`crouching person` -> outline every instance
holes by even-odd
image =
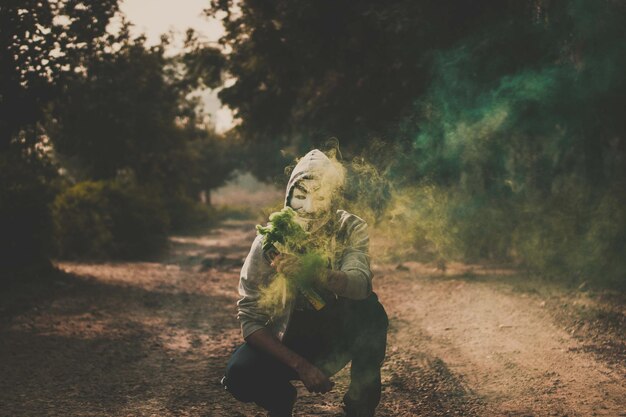
[[[254,402],[269,412],[268,416],[279,417],[291,416],[297,393],[290,381],[301,380],[310,392],[325,393],[335,385],[330,378],[350,362],[350,386],[343,399],[346,416],[372,417],[380,400],[381,388],[380,370],[385,354],[388,322],[386,312],[372,289],[372,275],[369,264],[367,224],[359,217],[340,209],[337,196],[344,180],[344,171],[340,163],[315,149],[303,157],[294,168],[286,190],[285,206],[294,210],[294,222],[300,225],[315,244],[323,247],[328,256],[327,266],[314,288],[315,298],[305,291],[297,291],[291,296],[286,291],[282,296],[282,309],[269,309],[263,294],[280,274],[288,275],[301,270],[303,260],[297,256],[280,254],[267,242],[268,236],[257,235],[242,268],[239,285],[238,315],[245,341],[233,354],[226,368],[222,384],[237,399],[244,402]]]

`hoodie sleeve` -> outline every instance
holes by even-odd
[[[347,233],[346,244],[342,252],[340,270],[346,273],[348,282],[345,293],[337,295],[352,299],[363,299],[368,297],[372,291],[372,273],[370,269],[369,256],[369,237],[367,227],[367,223],[363,220],[355,216],[351,216],[351,219],[347,222]]]
[[[261,295],[260,289],[261,285],[267,282],[273,271],[263,256],[262,243],[262,236],[257,236],[245,261],[241,271],[239,286],[239,292],[240,298],[237,303],[237,307],[238,311],[237,316],[240,322],[243,337],[245,338],[259,329],[266,327],[270,319],[269,315],[260,307],[258,303]]]

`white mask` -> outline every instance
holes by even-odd
[[[305,179],[297,183],[294,187],[290,201],[290,205],[296,213],[295,221],[302,226],[304,230],[310,233],[316,231],[329,221],[331,213],[331,202],[332,196],[328,194],[326,187],[322,187],[319,181],[312,179]]]

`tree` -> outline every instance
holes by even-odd
[[[179,179],[181,175],[176,171],[185,165],[183,161],[176,160],[184,155],[175,152],[185,147],[185,141],[192,140],[198,133],[195,103],[187,99],[187,95],[198,85],[197,77],[192,79],[180,59],[164,56],[168,40],[165,36],[159,46],[147,48],[143,37],[131,39],[126,27],[112,43],[114,47],[97,55],[85,70],[85,75],[75,80],[66,90],[55,106],[52,127],[54,145],[60,153],[79,157],[88,177],[95,179],[114,178],[120,170],[131,169],[141,183],[158,182],[171,182],[172,178]],[[205,80],[211,86],[219,82],[219,71],[215,71],[213,80]]]
[[[237,82],[220,92],[220,99],[234,110],[242,122],[237,129],[256,155],[252,169],[263,178],[274,175],[285,164],[275,160],[279,149],[294,146],[299,151],[323,142],[333,136],[338,137],[346,155],[355,154],[375,136],[393,142],[390,129],[412,110],[412,105],[427,89],[432,79],[432,64],[438,50],[449,47],[459,40],[496,21],[509,19],[528,10],[532,2],[506,1],[396,1],[391,3],[374,1],[275,1],[271,2],[214,0],[212,12],[215,17],[222,12],[226,33],[222,41],[226,49],[227,70]]]
[[[196,205],[200,191],[208,191],[226,181],[234,167],[234,161],[226,151],[226,142],[212,131],[198,100],[191,95],[199,87],[217,87],[221,82],[222,55],[214,48],[201,48],[193,31],[187,33],[184,53],[179,56],[169,57],[165,53],[169,40],[165,35],[158,46],[146,47],[144,37],[131,38],[128,27],[124,26],[119,34],[108,42],[110,47],[101,50],[85,69],[84,74],[68,86],[64,94],[55,103],[50,120],[49,129],[56,150],[66,162],[71,160],[76,168],[73,173],[79,178],[94,180],[110,180],[122,175],[132,177],[140,187],[153,189],[161,197],[171,217],[171,223],[174,228],[188,227],[202,210]]]
[[[20,267],[46,264],[48,245],[51,230],[49,206],[54,194],[51,182],[56,172],[46,158],[46,150],[49,146],[41,126],[45,110],[58,94],[63,85],[70,81],[90,59],[94,49],[105,35],[105,29],[110,19],[117,10],[117,0],[107,0],[96,2],[83,2],[72,0],[50,1],[28,0],[5,0],[0,5],[0,162],[2,177],[0,184],[0,228],[3,237],[0,249],[2,267]]]
[[[0,150],[6,150],[10,144],[25,127],[33,126],[41,120],[44,108],[55,95],[65,82],[73,78],[82,65],[86,64],[92,56],[97,45],[106,34],[105,30],[111,18],[118,10],[117,0],[108,0],[96,2],[84,2],[69,0],[55,2],[35,0],[6,0],[0,6]],[[29,135],[28,141],[36,141],[36,137]]]

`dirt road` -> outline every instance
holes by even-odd
[[[255,406],[236,403],[218,384],[230,352],[241,342],[235,307],[238,272],[254,234],[253,223],[232,221],[209,233],[194,237],[173,237],[171,251],[159,262],[86,264],[58,263],[63,272],[45,283],[7,291],[0,298],[0,416],[255,416],[261,411]],[[488,277],[507,273],[452,265],[444,272],[425,265],[408,262],[400,265],[374,262],[375,288],[390,317],[387,359],[383,368],[384,388],[379,416],[592,416],[626,416],[626,371],[623,338],[618,337],[624,322],[623,304],[612,308],[609,322],[617,325],[617,336],[599,330],[593,315],[571,315],[581,311],[599,311],[599,300],[586,293],[578,294],[520,290],[518,286]],[[341,416],[340,398],[347,383],[346,369],[334,377],[336,388],[325,396],[308,394],[300,384],[296,416]]]

